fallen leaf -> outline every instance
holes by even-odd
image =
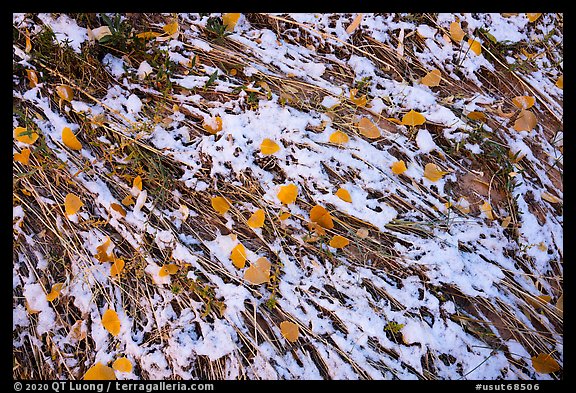
[[[517,107],[520,109],[528,109],[534,105],[535,101],[535,97],[531,96],[517,96],[512,99],[512,103]]]
[[[129,206],[134,204],[135,203],[133,198],[132,195],[128,195],[120,202],[125,206]]]
[[[348,142],[349,138],[347,134],[343,132],[339,131],[336,131],[330,135],[329,140],[331,142],[337,144],[343,144]]]
[[[358,93],[358,89],[351,89],[349,98],[352,102],[358,106],[363,107],[365,106],[367,102],[367,98],[365,94],[360,97],[356,97],[357,91]]]
[[[310,211],[310,220],[315,223],[319,224],[322,227],[326,229],[332,229],[334,226],[332,218],[329,212],[323,207],[319,205],[315,205]]]
[[[403,117],[401,121],[401,124],[411,126],[415,126],[424,124],[426,120],[424,116],[420,113],[413,110],[408,111]]]
[[[351,203],[352,201],[351,195],[350,194],[346,189],[340,188],[336,191],[335,195],[339,197],[342,200],[346,202]]]
[[[310,232],[314,232],[317,236],[322,236],[326,235],[326,231],[325,230],[322,226],[315,222],[308,222],[308,228]],[[306,241],[311,242],[318,240],[318,237],[315,237]]]
[[[29,159],[31,151],[30,149],[26,148],[22,149],[20,153],[15,153],[13,157],[14,161],[20,162],[20,163],[24,165],[28,165],[29,163]]]
[[[366,137],[370,139],[375,139],[380,137],[380,131],[376,125],[369,119],[365,117],[362,117],[357,125],[361,134]]]
[[[449,172],[442,171],[436,164],[432,163],[428,163],[425,167],[424,173],[424,177],[433,182],[435,182],[441,179],[444,175],[448,173]]]
[[[124,260],[122,259],[114,258],[114,262],[111,267],[110,270],[110,274],[111,276],[115,276],[120,275],[120,273],[124,270],[125,264]]]
[[[264,225],[265,217],[265,213],[263,209],[259,209],[255,212],[254,212],[248,220],[247,223],[251,228],[259,228],[263,226]]]
[[[511,216],[507,216],[502,220],[501,225],[505,230],[510,224],[511,222]]]
[[[346,33],[348,34],[352,34],[353,31],[357,29],[361,22],[363,17],[363,13],[358,13],[352,22],[346,29]]]
[[[126,213],[127,214],[124,208],[119,204],[115,203],[111,203],[110,206],[113,210],[119,213],[122,217],[126,217]]]
[[[283,221],[287,219],[291,216],[291,213],[289,212],[284,212],[280,214],[279,217],[280,220]]]
[[[223,124],[221,116],[217,116],[207,122],[204,122],[202,126],[205,130],[211,134],[215,134],[223,129]]]
[[[177,21],[174,21],[163,26],[162,28],[165,33],[169,36],[175,39],[179,31],[179,25]]]
[[[120,331],[121,324],[117,314],[113,309],[107,309],[104,313],[102,317],[102,325],[108,332],[114,336],[118,335]]]
[[[73,215],[77,213],[80,208],[84,205],[80,198],[74,194],[70,193],[68,193],[65,198],[65,211],[67,216]]]
[[[335,235],[330,241],[329,243],[330,247],[340,249],[348,245],[350,241],[346,238],[340,235]]]
[[[289,185],[282,186],[281,185],[280,190],[277,195],[277,196],[282,203],[287,205],[295,202],[297,197],[298,192],[298,188],[296,185],[292,184],[287,184]]]
[[[133,179],[133,183],[132,187],[138,190],[138,191],[142,191],[143,187],[143,182],[140,174]]]
[[[461,42],[465,35],[465,32],[463,31],[459,22],[455,21],[451,23],[450,28],[450,34],[451,38],[457,42]]]
[[[517,131],[530,131],[536,126],[538,122],[536,116],[530,110],[522,109],[516,120],[514,124],[514,129]]]
[[[299,329],[298,325],[290,321],[284,321],[280,323],[280,328],[282,336],[289,341],[293,343],[297,341],[299,334]]]
[[[26,28],[25,43],[25,53],[29,53],[31,51],[32,47],[29,30],[27,29]]]
[[[246,258],[247,260],[246,254],[246,250],[244,246],[240,243],[232,249],[231,253],[230,258],[235,266],[239,269],[243,268],[245,266]]]
[[[477,111],[473,111],[469,113],[468,112],[467,117],[470,119],[476,121],[480,121],[485,122],[487,119],[486,115],[482,112]]]
[[[480,55],[482,50],[482,48],[481,43],[471,38],[471,39],[468,40],[468,44],[470,45],[470,49],[477,55]]]
[[[98,261],[103,262],[113,261],[113,255],[109,254],[108,253],[108,249],[111,244],[111,239],[107,236],[105,241],[103,243],[96,247],[97,253],[97,255],[95,256]]]
[[[486,216],[489,220],[493,220],[494,219],[493,212],[491,205],[486,201],[480,206],[480,209]]]
[[[35,132],[29,132],[26,128],[22,127],[16,127],[14,130],[14,135],[17,141],[27,144],[34,144],[39,137],[39,135]]]
[[[543,374],[547,374],[556,372],[560,370],[560,367],[556,360],[549,355],[543,353],[539,353],[538,355],[531,358],[533,366],[536,372]]]
[[[394,162],[391,166],[391,169],[394,174],[398,175],[404,173],[407,169],[406,165],[404,161],[404,160]]]
[[[438,86],[440,85],[441,77],[441,71],[437,69],[434,69],[426,74],[421,80],[421,84],[423,84],[429,87],[433,87]]]
[[[95,40],[100,41],[103,37],[108,36],[112,36],[112,33],[109,27],[110,26],[101,26],[94,29],[88,29],[89,32]]]
[[[178,269],[178,266],[175,264],[164,264],[161,268],[158,274],[160,277],[164,277],[169,275],[173,275],[177,273]]]
[[[27,78],[29,82],[29,86],[32,88],[36,86],[39,82],[38,73],[37,75],[36,71],[30,69],[26,69]]]
[[[225,13],[222,15],[223,25],[227,26],[226,27],[226,31],[233,31],[241,14],[239,13]]]
[[[124,372],[128,373],[132,371],[133,367],[132,364],[128,358],[124,357],[120,357],[115,360],[112,365],[113,370],[119,371],[120,372]]]
[[[545,191],[541,194],[542,199],[543,199],[551,203],[562,203],[562,199],[552,194]]]
[[[400,125],[402,124],[401,120],[395,118],[389,117],[388,118],[384,118],[387,120],[393,123]]]
[[[266,258],[262,257],[255,262],[249,266],[246,270],[244,274],[244,279],[254,285],[259,285],[266,282],[269,282],[270,278],[270,272],[271,264]]]
[[[82,145],[74,134],[69,127],[64,127],[62,131],[62,140],[64,144],[64,145],[73,150],[80,150],[82,149]]]
[[[51,289],[51,292],[46,295],[46,300],[50,302],[54,301],[59,295],[64,285],[64,283],[56,283],[58,284],[54,284]]]
[[[563,293],[557,300],[555,306],[560,312],[562,316],[563,314]]]
[[[359,238],[364,239],[368,237],[369,235],[369,230],[366,228],[359,228],[356,232],[356,234]]]
[[[148,31],[147,32],[143,32],[136,35],[136,37],[137,37],[141,39],[147,40],[155,38],[161,35],[162,34],[158,32]]]
[[[558,88],[563,89],[563,75],[561,75],[557,80],[555,84]]]
[[[211,197],[211,204],[214,210],[218,212],[219,214],[224,215],[231,208],[231,204],[230,203],[226,198],[219,196],[215,197]]]
[[[88,369],[83,378],[83,380],[117,380],[113,369],[98,362],[93,366],[89,369]]]
[[[526,14],[529,21],[531,23],[535,22],[542,14],[543,13],[528,13]]]
[[[275,153],[280,150],[280,146],[277,143],[270,139],[266,138],[262,142],[260,146],[260,150],[262,154],[267,155],[271,155]]]

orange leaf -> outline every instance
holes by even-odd
[[[334,226],[332,218],[329,212],[323,207],[319,205],[315,205],[310,211],[310,220],[318,224],[322,227],[326,229],[332,229]]]
[[[82,380],[117,380],[113,369],[98,362],[87,371],[84,376]]]
[[[462,29],[459,22],[455,21],[451,23],[450,28],[450,34],[451,38],[457,42],[461,42],[464,37],[465,33]]]
[[[136,35],[136,37],[140,38],[141,39],[148,40],[154,38],[155,38],[161,35],[162,34],[158,32],[148,31],[147,32],[143,32]]]
[[[124,357],[120,357],[115,360],[112,365],[112,368],[117,371],[121,372],[125,372],[127,373],[131,372],[133,368],[132,364],[128,358]]]
[[[400,160],[393,163],[391,167],[392,172],[397,175],[404,173],[407,169],[406,165],[404,161],[405,160]]]
[[[432,163],[429,163],[425,165],[424,176],[428,179],[433,182],[435,182],[441,179],[444,175],[448,173],[441,170],[440,169],[436,164]]]
[[[247,223],[251,228],[259,228],[263,226],[264,225],[265,217],[265,213],[263,209],[259,209],[255,212],[254,212],[248,220]]]
[[[384,118],[387,120],[391,122],[396,124],[401,125],[402,123],[399,119],[388,117],[390,118]]]
[[[526,14],[530,23],[532,23],[536,21],[542,14],[543,13],[528,13]]]
[[[36,72],[36,71],[29,69],[26,70],[27,76],[28,81],[29,79],[29,85],[32,89],[34,87],[38,84],[39,80],[38,76]]]
[[[178,266],[175,264],[166,264],[164,265],[163,265],[159,272],[159,276],[162,277],[169,275],[172,275],[176,274],[178,270]]]
[[[110,309],[105,311],[102,317],[102,325],[108,332],[114,336],[118,335],[120,331],[121,324],[117,314],[114,310]]]
[[[360,133],[364,136],[370,139],[375,139],[380,137],[380,131],[376,125],[369,119],[365,117],[364,117],[362,118],[361,118],[357,126],[358,126]]]
[[[563,89],[563,75],[561,75],[557,80],[555,84],[558,88]]]
[[[124,206],[129,206],[134,204],[135,203],[133,197],[131,195],[127,195],[121,202]]]
[[[64,127],[62,131],[62,140],[65,145],[69,148],[73,150],[80,150],[82,149],[82,145],[74,134],[69,127]]]
[[[229,31],[233,31],[238,20],[241,14],[239,13],[226,13],[222,15],[222,17],[223,25],[226,26],[226,30]]]
[[[535,98],[531,96],[517,96],[512,99],[512,103],[517,107],[521,109],[528,109],[533,106],[535,102]]]
[[[287,219],[291,216],[291,213],[287,212],[283,212],[283,213],[279,215],[279,219],[282,221],[286,220]]]
[[[50,302],[51,302],[56,299],[59,295],[62,288],[64,284],[62,283],[56,283],[58,284],[54,284],[51,289],[51,292],[46,295],[46,300]]]
[[[405,114],[402,119],[401,124],[411,126],[415,126],[424,124],[426,120],[424,116],[420,113],[413,110],[411,110]]]
[[[339,131],[336,131],[330,135],[329,140],[331,142],[337,144],[341,144],[346,143],[350,140],[347,134],[343,132]]]
[[[71,87],[67,85],[60,85],[56,87],[56,92],[59,97],[63,100],[70,102],[72,101],[73,97],[73,91]]]
[[[265,155],[271,155],[275,153],[280,150],[280,146],[277,143],[270,139],[266,138],[262,142],[260,146],[261,153]]]
[[[107,237],[105,241],[103,243],[96,247],[97,253],[97,255],[95,256],[98,261],[103,262],[113,261],[114,258],[112,254],[108,254],[107,251],[110,245],[111,245],[111,241],[109,237]]]
[[[65,211],[67,216],[73,215],[77,213],[80,208],[84,205],[82,201],[81,201],[79,197],[71,193],[70,193],[66,195],[65,200]]]
[[[514,124],[514,129],[517,131],[530,131],[537,125],[538,121],[535,115],[530,110],[522,109],[519,115]]]
[[[366,105],[367,101],[367,99],[366,95],[364,95],[360,97],[356,97],[356,95],[358,91],[357,89],[351,89],[350,92],[350,100],[358,106],[362,107]]]
[[[441,71],[437,69],[434,69],[426,74],[421,80],[421,83],[427,86],[432,87],[439,86],[442,78],[441,77]]]
[[[243,268],[245,266],[246,258],[247,260],[246,254],[246,250],[244,246],[240,243],[238,245],[233,248],[230,257],[234,265],[235,266],[239,269]]]
[[[142,179],[140,175],[139,175],[135,177],[133,181],[133,188],[135,188],[139,190],[140,191],[142,191],[143,187]]]
[[[469,119],[477,121],[481,121],[485,122],[487,120],[486,115],[482,112],[477,111],[473,111],[469,113],[468,112],[467,116]]]
[[[363,14],[362,13],[358,13],[357,15],[350,25],[346,28],[346,32],[347,34],[351,34],[360,24],[362,20],[363,16]]]
[[[23,149],[22,149],[20,153],[15,153],[13,157],[14,161],[20,162],[24,165],[28,165],[29,163],[29,159],[31,151],[27,148]]]
[[[309,231],[313,232],[317,235],[319,236],[323,236],[326,235],[326,232],[324,228],[315,222],[308,222],[308,227]],[[308,240],[309,242],[318,240],[319,239],[315,238],[312,240]]]
[[[493,220],[494,219],[493,212],[491,205],[486,201],[480,206],[480,210],[486,215],[489,220]]]
[[[248,281],[252,284],[257,285],[270,281],[270,272],[271,264],[266,258],[262,257],[248,267],[244,274],[244,279]]]
[[[350,193],[345,189],[341,188],[339,188],[335,194],[337,196],[343,201],[351,203],[352,201]]]
[[[298,338],[299,334],[299,329],[298,325],[290,321],[284,321],[280,323],[280,328],[282,336],[291,342],[296,342]]]
[[[281,185],[280,190],[277,195],[277,196],[282,203],[287,205],[295,202],[297,197],[298,192],[298,188],[296,185],[292,184],[287,184],[289,185],[282,186]]]
[[[25,53],[29,53],[31,51],[32,47],[31,41],[30,38],[30,34],[28,29],[26,29],[25,44]]]
[[[226,214],[226,212],[230,209],[231,205],[229,201],[225,198],[220,196],[215,197],[211,198],[211,204],[215,211],[222,215]]]
[[[469,46],[470,44],[470,48],[476,55],[480,55],[482,50],[482,46],[481,46],[480,42],[477,41],[473,39],[469,39],[468,42]]]
[[[36,132],[29,132],[26,128],[22,127],[16,127],[14,130],[14,135],[17,141],[27,144],[31,144],[35,143],[39,136]]]
[[[114,262],[111,267],[110,271],[110,275],[112,276],[121,275],[119,274],[123,271],[125,264],[124,260],[116,258],[114,258]]]
[[[111,203],[110,206],[112,209],[119,213],[122,217],[126,217],[126,213],[127,214],[124,208],[120,205],[116,203]]]
[[[335,235],[330,241],[329,245],[331,247],[339,249],[344,247],[348,245],[350,241],[346,238],[340,235]]]
[[[223,129],[223,125],[222,120],[220,116],[215,116],[210,123],[204,122],[202,126],[205,130],[211,134],[215,134]]]
[[[548,354],[539,353],[538,355],[531,358],[533,366],[536,372],[543,374],[547,374],[556,372],[560,370],[560,367],[557,361]]]

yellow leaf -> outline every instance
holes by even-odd
[[[70,102],[72,101],[73,97],[73,91],[71,87],[67,85],[60,85],[56,87],[56,89],[57,95],[63,100]]]
[[[114,336],[118,335],[120,331],[121,324],[117,314],[114,310],[110,309],[105,311],[102,317],[102,325],[108,332]]]
[[[473,111],[469,113],[468,112],[467,116],[469,119],[477,121],[481,121],[485,122],[487,120],[486,115],[482,112],[477,111]]]
[[[229,201],[225,198],[220,196],[215,197],[211,198],[211,204],[215,211],[222,215],[226,214],[226,212],[230,209],[231,205]]]
[[[329,212],[323,207],[319,205],[315,205],[310,211],[310,220],[315,223],[319,224],[322,227],[326,229],[332,229],[334,226],[332,218]]]
[[[26,128],[22,127],[16,127],[14,130],[14,135],[17,141],[27,144],[31,144],[35,143],[39,136],[36,132],[29,132]]]
[[[260,257],[252,264],[261,270],[270,270],[271,266],[272,266],[270,262],[267,258],[263,257]]]
[[[346,190],[342,188],[339,188],[335,194],[337,196],[343,201],[351,203],[352,201],[350,193]]]
[[[133,195],[128,195],[120,202],[125,206],[129,206],[134,204],[135,202],[132,196]]]
[[[542,14],[543,13],[528,13],[526,14],[530,23],[532,23],[536,21]]]
[[[336,131],[330,135],[329,140],[331,142],[337,144],[343,144],[348,142],[349,138],[347,134],[343,132],[339,131]]]
[[[287,184],[289,185],[282,186],[281,185],[280,190],[277,195],[278,198],[282,203],[287,205],[295,202],[297,197],[298,192],[298,188],[296,185],[292,184]]]
[[[74,194],[70,193],[68,193],[65,198],[65,211],[67,216],[73,215],[77,213],[80,208],[84,205],[80,198]]]
[[[115,260],[112,254],[108,254],[108,249],[111,244],[111,241],[109,237],[106,237],[106,239],[103,243],[96,247],[97,252],[96,259],[101,262],[106,262]]]
[[[350,25],[346,28],[346,32],[347,34],[351,34],[360,24],[362,20],[363,16],[363,14],[362,13],[358,13],[355,18]]]
[[[439,86],[442,78],[441,77],[441,71],[437,69],[434,69],[426,74],[421,80],[421,83],[427,86],[432,87]]]
[[[270,281],[270,272],[271,264],[266,258],[262,257],[248,267],[244,274],[244,279],[254,285],[258,285]]]
[[[424,116],[420,113],[413,110],[408,111],[403,117],[401,121],[401,124],[411,126],[415,126],[424,124],[426,120]]]
[[[28,81],[29,79],[29,86],[32,88],[36,86],[39,82],[39,79],[37,74],[36,71],[29,69],[26,70],[27,76]]]
[[[30,149],[26,148],[22,149],[20,153],[15,153],[13,157],[14,161],[20,162],[24,165],[28,165],[29,163],[29,159],[31,151]]]
[[[364,95],[360,97],[356,97],[356,95],[358,91],[357,89],[351,89],[350,92],[350,100],[358,106],[362,107],[366,105],[367,101],[367,99],[366,95]]]
[[[282,336],[291,342],[296,342],[298,338],[299,334],[299,329],[298,325],[290,321],[284,321],[280,323],[280,328]]]
[[[444,175],[448,173],[449,172],[442,171],[436,164],[432,163],[429,163],[425,165],[424,176],[429,180],[433,182],[435,182],[441,179]]]
[[[521,109],[528,109],[534,105],[535,101],[535,97],[529,96],[517,96],[512,99],[512,103],[517,107]]]
[[[380,137],[380,131],[376,125],[369,119],[365,117],[362,117],[357,125],[361,134],[366,137],[370,139],[375,139]]]
[[[32,47],[31,41],[30,38],[30,34],[28,29],[26,29],[25,44],[25,53],[29,53],[31,51]]]
[[[115,360],[112,365],[112,368],[117,371],[121,372],[125,372],[127,373],[131,372],[133,368],[132,364],[128,358],[124,357],[120,357]]]
[[[455,21],[451,23],[450,28],[450,34],[451,38],[457,42],[461,42],[464,37],[465,33],[462,29],[459,22]]]
[[[98,362],[87,371],[84,376],[82,380],[117,380],[113,369]]]
[[[384,118],[387,120],[391,122],[396,124],[401,125],[402,123],[399,119],[388,117],[389,118]]]
[[[127,214],[124,208],[120,205],[116,203],[111,203],[110,206],[113,210],[119,213],[122,217],[126,217],[126,213]]]
[[[235,266],[239,269],[243,268],[245,266],[246,258],[247,260],[246,253],[246,249],[241,243],[239,244],[233,248],[231,253],[230,258]]]
[[[283,212],[283,213],[279,215],[279,219],[282,221],[286,220],[287,219],[291,216],[291,213],[287,212]]]
[[[137,37],[141,39],[147,40],[155,38],[161,35],[162,34],[158,32],[148,31],[147,32],[143,32],[136,35],[136,37]]]
[[[166,264],[164,265],[163,265],[159,272],[159,276],[162,277],[169,275],[172,275],[176,274],[178,270],[178,266],[175,264]]]
[[[560,203],[563,201],[560,198],[552,194],[545,191],[541,194],[542,199],[543,199],[551,203]]]
[[[119,274],[123,271],[125,264],[124,260],[116,258],[114,258],[114,262],[111,267],[110,271],[110,275],[112,276],[121,275]]]
[[[493,212],[491,205],[486,201],[480,206],[480,210],[486,215],[489,220],[493,220],[494,219]]]
[[[308,224],[308,228],[310,232],[314,232],[314,233],[319,236],[323,236],[327,234],[324,228],[320,225],[315,222],[309,222]],[[307,240],[308,242],[312,242],[318,240],[317,236],[315,238]]]
[[[46,295],[46,300],[50,302],[51,302],[56,299],[59,295],[64,284],[62,283],[56,283],[58,284],[54,284],[51,289],[51,292]]]
[[[262,142],[260,146],[261,153],[265,155],[271,155],[275,153],[280,150],[280,146],[274,141],[270,139],[266,138]]]
[[[164,25],[162,29],[163,29],[165,33],[169,36],[173,36],[174,34],[178,33],[179,29],[179,25],[177,21],[174,21],[174,22]]]
[[[223,125],[222,120],[220,116],[217,116],[214,118],[210,120],[212,121],[208,122],[204,122],[202,126],[205,130],[211,134],[215,134],[223,129]]]
[[[259,228],[263,226],[264,225],[265,217],[265,213],[263,209],[259,209],[255,212],[254,212],[248,220],[247,223],[251,228]]]
[[[238,20],[241,14],[239,13],[226,13],[222,15],[223,25],[226,26],[226,30],[229,31],[233,31]]]
[[[64,127],[62,131],[62,140],[65,145],[69,148],[73,150],[80,150],[82,149],[82,145],[74,134],[69,127]]]
[[[331,247],[339,249],[344,247],[348,245],[350,241],[346,238],[340,235],[335,235],[330,241],[329,245]]]
[[[535,115],[530,110],[522,109],[516,120],[514,124],[514,129],[517,131],[530,131],[537,125],[538,121]]]
[[[555,84],[558,88],[563,89],[563,75],[561,75],[557,80]]]
[[[536,372],[543,374],[547,374],[556,372],[560,370],[560,367],[556,360],[549,355],[543,353],[539,353],[538,355],[531,358],[533,366]]]
[[[511,216],[507,216],[502,220],[501,225],[505,230],[510,224],[511,222]]]
[[[140,175],[137,175],[133,180],[133,188],[135,188],[139,190],[140,191],[142,191],[143,187],[142,179]]]
[[[400,160],[393,163],[391,167],[392,172],[397,175],[404,173],[407,169],[406,165],[404,161],[405,160]]]
[[[482,46],[481,46],[480,42],[477,41],[473,39],[469,39],[468,42],[469,46],[470,44],[470,48],[476,55],[480,55],[482,50]]]

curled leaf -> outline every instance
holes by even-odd
[[[29,86],[32,88],[36,86],[39,82],[38,73],[37,75],[36,71],[30,69],[26,69],[27,78],[29,82]]]
[[[102,325],[108,332],[114,336],[118,335],[120,331],[121,324],[117,314],[113,309],[107,309],[104,313],[102,317]]]
[[[293,343],[297,341],[299,334],[299,329],[298,325],[290,321],[284,321],[280,323],[280,328],[282,336],[289,341]]]
[[[65,145],[69,148],[73,150],[80,150],[82,149],[82,145],[74,134],[69,127],[64,127],[62,131],[62,140],[64,144]]]
[[[361,22],[363,17],[363,13],[358,13],[352,22],[346,29],[346,33],[348,34],[352,34],[353,31],[357,29]]]
[[[233,248],[230,257],[235,267],[239,269],[244,268],[247,257],[246,254],[246,250],[244,246],[240,243],[238,245]]]
[[[394,174],[398,175],[404,173],[407,169],[406,165],[404,161],[404,160],[394,162],[391,166],[391,169]]]
[[[133,188],[139,190],[137,191],[142,191],[143,187],[143,183],[140,174],[133,179],[133,184],[132,186]]]
[[[340,188],[339,188],[335,194],[337,196],[342,200],[346,202],[351,203],[352,201],[351,195],[350,194],[346,189]]]
[[[366,137],[370,139],[375,139],[380,137],[380,131],[376,125],[369,119],[365,117],[362,117],[357,125],[361,134]]]
[[[132,195],[128,195],[120,202],[125,206],[129,206],[134,204],[135,203],[133,198]]]
[[[401,124],[411,126],[415,126],[424,124],[426,120],[424,116],[420,113],[413,110],[408,111],[403,117],[401,121]]]
[[[281,185],[280,190],[277,195],[278,198],[282,203],[287,205],[295,202],[297,197],[298,192],[298,188],[296,185],[292,184],[287,184],[289,185],[282,186]]]
[[[219,214],[224,215],[230,209],[231,205],[229,201],[225,198],[220,196],[215,197],[211,198],[211,204],[214,210],[218,212]]]
[[[259,209],[255,212],[254,212],[248,220],[247,223],[251,228],[259,228],[263,226],[264,225],[265,217],[265,213],[263,209]]]
[[[341,131],[336,131],[330,135],[329,140],[331,142],[337,144],[343,144],[348,142],[349,138],[347,134]]]
[[[175,38],[177,38],[173,36],[177,36],[179,31],[179,25],[177,21],[174,21],[163,26],[162,28],[167,35],[171,37]]]
[[[260,146],[261,153],[265,155],[271,155],[275,153],[280,150],[280,146],[274,141],[270,139],[266,138],[262,142]]]
[[[70,193],[68,193],[65,198],[65,211],[67,216],[73,215],[77,213],[80,208],[84,205],[80,198],[74,194]]]

